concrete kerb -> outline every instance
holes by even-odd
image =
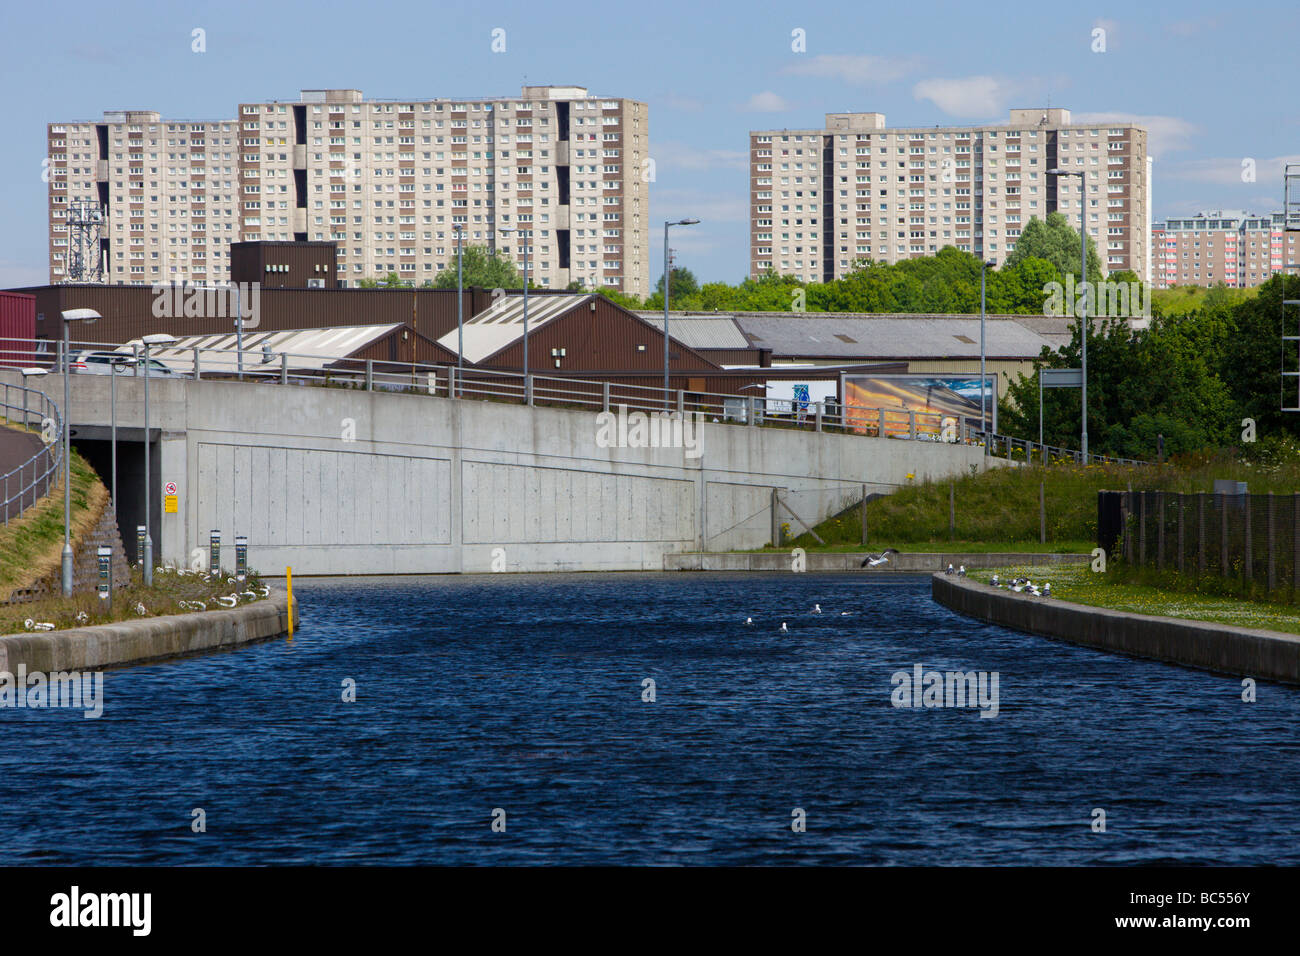
[[[154,617],[58,631],[0,636],[0,671],[14,673],[21,663],[30,672],[92,670],[134,664],[237,646],[280,636],[288,631],[288,596],[282,591],[272,591],[269,597],[248,605],[229,609]],[[294,599],[295,629],[299,618],[299,601]]]
[[[932,597],[936,602],[959,613],[1016,630],[1132,656],[1157,660],[1224,674],[1300,685],[1300,636],[1271,631],[1112,610],[1006,591],[966,579],[939,573],[932,576]]]
[[[1088,563],[1091,555],[1066,553],[976,553],[908,552],[892,555],[887,563],[875,568],[859,568],[864,556],[872,551],[864,550],[857,552],[807,552],[805,569],[810,572],[860,571],[874,573],[929,573],[947,568],[948,564],[970,568],[993,568],[1009,566],[1039,566]],[[664,571],[791,571],[791,551],[778,552],[684,552],[664,555]]]

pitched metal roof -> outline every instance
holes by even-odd
[[[867,359],[978,358],[980,354],[980,320],[978,316],[931,317],[859,316],[852,317],[805,314],[795,317],[778,314],[740,314],[734,320],[755,348],[770,349],[774,356],[837,357]],[[1056,348],[1058,343],[1010,319],[989,319],[985,324],[987,355],[1000,358],[1036,358],[1044,346]]]
[[[278,370],[281,353],[289,353],[288,367],[297,370],[321,369],[362,349],[403,326],[399,324],[336,327],[316,329],[258,332],[254,330],[245,331],[243,337],[243,364],[245,371],[269,364],[263,361],[267,348],[274,357],[274,367]],[[190,372],[193,368],[193,348],[201,348],[200,369],[216,372],[236,371],[239,365],[237,335],[233,332],[179,337],[174,345],[152,347],[149,354],[177,372]],[[143,346],[138,337],[115,350],[129,354],[131,345]]]
[[[670,314],[669,326],[670,338],[690,348],[697,349],[749,349],[751,346],[731,315],[693,315],[683,316]],[[661,332],[664,324],[662,313],[638,311],[637,315]]]
[[[463,321],[464,357],[469,362],[478,363],[508,347],[523,337],[524,298],[522,294],[502,295],[485,311]],[[594,297],[591,293],[530,296],[528,300],[528,329],[530,335],[543,325],[586,303]],[[459,350],[459,329],[453,329],[438,339],[438,343],[455,353]]]

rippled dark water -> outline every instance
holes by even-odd
[[[296,639],[106,674],[104,717],[86,721],[78,711],[0,710],[0,863],[272,864],[276,863],[977,864],[1300,863],[1294,825],[1300,808],[1300,690],[1260,684],[1258,703],[1244,704],[1239,680],[1099,653],[972,622],[933,604],[925,576],[618,574],[299,582],[304,624]],[[1000,713],[986,720],[973,709],[895,709],[890,675],[919,663],[928,669],[999,671]],[[1107,811],[1107,833],[1091,832],[1092,809]],[[192,809],[206,811],[207,833],[191,832]],[[793,808],[806,811],[807,833],[791,832]],[[495,807],[506,813],[506,833],[490,829]],[[356,703],[341,701],[346,678],[356,680]],[[655,680],[657,700],[642,701],[644,678]]]

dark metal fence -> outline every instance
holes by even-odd
[[[1099,499],[1099,545],[1111,553],[1120,552],[1128,565],[1200,576],[1213,576],[1266,590],[1272,598],[1295,602],[1300,596],[1300,494],[1238,494],[1151,491],[1143,492],[1101,492]]]

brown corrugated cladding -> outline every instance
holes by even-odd
[[[565,314],[548,322],[529,334],[529,359],[532,372],[547,373],[556,371],[552,348],[563,348],[566,354],[561,359],[560,371],[579,372],[616,369],[622,374],[641,372],[652,374],[663,369],[663,332],[602,296],[593,296]],[[707,373],[719,370],[719,366],[697,352],[673,341],[670,353],[670,370]],[[521,341],[480,363],[486,368],[520,369],[523,361],[523,346]]]
[[[257,241],[230,243],[231,282],[260,282],[263,288],[306,288],[309,280],[318,279],[323,281],[325,288],[337,288],[337,245],[333,242],[278,242]]]
[[[23,351],[19,345],[22,340],[30,340],[33,336],[36,306],[34,296],[0,291],[0,366],[22,367],[33,364],[34,357],[31,351]]]
[[[255,329],[274,331],[379,324],[409,323],[426,338],[434,340],[456,327],[456,290],[322,289],[263,289],[260,294],[260,314]],[[61,335],[60,312],[75,308],[93,308],[104,318],[73,333],[86,341],[109,343],[125,342],[158,331],[180,336],[230,332],[233,327],[233,316],[157,318],[153,312],[155,296],[149,285],[92,285],[64,284],[13,290],[36,296],[35,337],[55,339]],[[492,304],[491,290],[465,289],[463,312],[466,320]]]

